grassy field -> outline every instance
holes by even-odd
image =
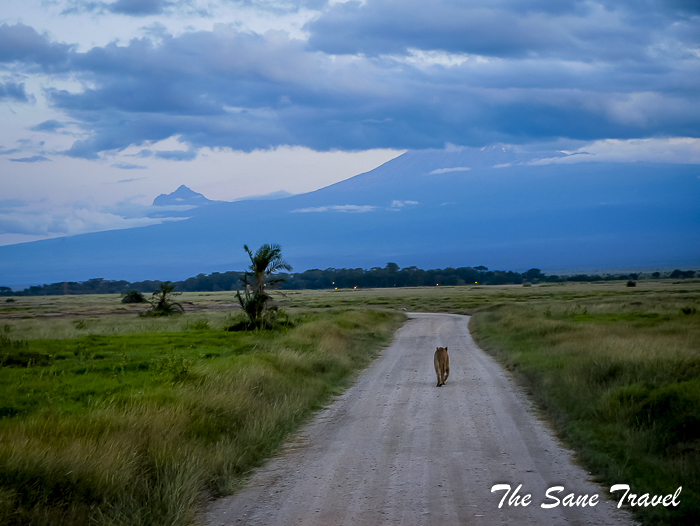
[[[648,507],[634,508],[637,515],[645,524],[696,525],[700,517],[700,311],[700,287],[696,284],[640,287],[617,294],[580,295],[575,299],[552,298],[499,304],[479,311],[470,322],[472,333],[481,347],[491,352],[527,386],[565,441],[576,449],[582,462],[608,486],[619,483],[629,484],[635,494],[666,495],[683,486],[680,508]]]
[[[0,367],[0,492],[0,523],[58,524],[69,516],[73,523],[188,524],[201,497],[230,493],[246,471],[271,452],[290,431],[341,387],[386,343],[405,311],[448,312],[473,315],[470,326],[478,344],[496,357],[529,390],[561,436],[605,486],[627,482],[637,493],[668,494],[683,485],[679,510],[649,507],[636,511],[645,524],[696,524],[700,509],[700,280],[674,281],[640,281],[635,288],[620,282],[354,290],[287,291],[277,299],[298,325],[287,332],[242,334],[223,331],[235,317],[233,293],[184,293],[180,298],[188,314],[169,318],[137,318],[144,306],[119,304],[118,296],[25,297],[0,305],[0,326],[9,326],[9,338],[26,341],[26,347],[10,349],[19,362]]]
[[[403,318],[402,314],[361,309],[292,314],[294,327],[275,331],[234,333],[223,330],[232,315],[228,312],[199,310],[196,314],[157,319],[106,313],[100,299],[85,296],[52,301],[50,309],[43,308],[41,299],[19,300],[35,318],[9,317],[3,320],[0,356],[0,524],[66,524],[181,525],[192,524],[198,505],[206,498],[231,493],[249,470],[272,452],[288,434],[350,382],[355,372],[364,366],[387,344]]]

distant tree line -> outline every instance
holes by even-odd
[[[332,269],[320,270],[316,269],[289,275],[280,288],[291,289],[366,288],[408,287],[441,285],[445,286],[473,284],[508,284],[523,283],[523,280],[542,280],[546,276],[538,269],[531,269],[524,273],[509,271],[489,271],[487,267],[482,266],[423,270],[414,266],[401,269],[396,263],[389,263],[383,268],[376,267],[366,270],[360,268],[352,269]]]
[[[484,266],[423,270],[414,266],[403,268],[394,263],[389,263],[384,267],[345,269],[330,268],[323,270],[315,269],[297,273],[279,274],[286,279],[277,288],[289,290],[348,288],[375,288],[432,286],[521,284],[527,282],[583,282],[652,279],[689,279],[696,277],[696,271],[690,270],[685,271],[677,269],[671,272],[608,274],[545,275],[537,267],[522,273],[512,271],[490,270]],[[0,296],[22,296],[84,294],[103,294],[124,293],[132,289],[146,294],[156,291],[164,281],[152,281],[130,282],[123,280],[109,280],[96,278],[81,282],[62,282],[28,287],[21,291],[13,291],[10,287],[0,286]],[[229,291],[239,290],[244,272],[230,271],[225,273],[200,274],[182,281],[174,282],[175,290],[180,292]]]

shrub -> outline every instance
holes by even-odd
[[[121,301],[121,303],[125,304],[136,303],[144,303],[147,301],[143,295],[136,290],[130,290],[123,294]]]

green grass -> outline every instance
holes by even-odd
[[[607,484],[627,483],[635,494],[669,494],[682,485],[681,504],[677,509],[660,507],[635,508],[638,517],[646,524],[695,525],[700,515],[700,313],[684,314],[682,309],[700,302],[700,290],[676,294],[664,289],[638,295],[590,296],[576,301],[557,299],[527,304],[509,303],[483,309],[471,319],[470,327],[478,345],[492,353],[528,387],[563,439],[575,448],[585,466]]]
[[[355,372],[366,365],[387,342],[404,317],[397,313],[347,310],[295,315],[296,327],[284,331],[231,333],[197,324],[198,329],[180,325],[181,331],[129,334],[89,335],[72,338],[27,340],[25,346],[5,345],[0,352],[6,363],[0,370],[0,395],[4,417],[0,418],[0,524],[64,524],[185,525],[193,523],[195,511],[204,497],[231,494],[248,472],[274,450],[289,433],[351,381]]]
[[[10,338],[27,342],[4,353],[15,361],[0,368],[0,398],[5,417],[0,419],[0,524],[190,524],[201,498],[232,493],[251,467],[260,463],[299,424],[353,378],[353,372],[367,364],[399,324],[402,311],[447,312],[473,315],[471,327],[478,343],[497,358],[531,392],[563,440],[578,452],[579,460],[605,484],[628,483],[638,493],[668,493],[683,485],[680,509],[643,508],[639,517],[645,524],[696,524],[699,511],[700,281],[677,281],[638,281],[636,287],[626,287],[624,282],[578,283],[353,290],[287,291],[277,300],[300,324],[287,332],[244,334],[223,331],[235,321],[231,314],[232,292],[182,294],[185,316],[150,319],[135,316],[147,306],[121,305],[119,295],[17,298],[9,310],[0,311],[0,325],[10,326]]]

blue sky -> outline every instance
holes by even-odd
[[[450,145],[485,146],[501,142],[523,148],[591,153],[597,160],[700,162],[700,4],[687,0],[596,1],[490,0],[373,0],[359,1],[292,0],[30,0],[3,5],[0,22],[0,245],[91,231],[145,225],[155,221],[133,211],[183,183],[213,199],[231,199],[283,190],[294,193],[309,191],[372,168],[408,149],[440,148]],[[589,156],[574,156],[568,162],[590,160]]]

